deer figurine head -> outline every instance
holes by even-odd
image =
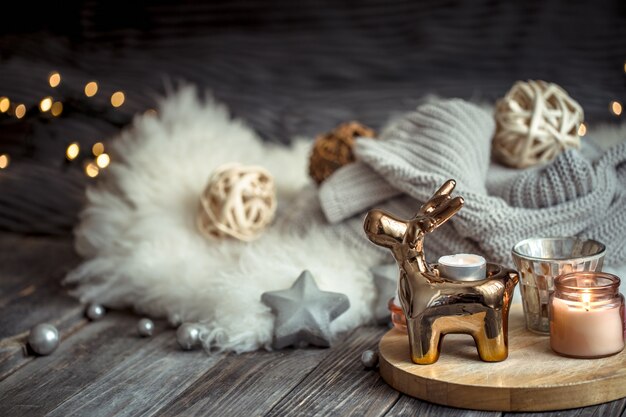
[[[373,243],[390,249],[400,269],[398,292],[401,305],[406,317],[412,361],[419,364],[433,364],[439,357],[441,336],[451,333],[466,333],[472,335],[477,345],[479,356],[486,361],[502,361],[508,356],[508,314],[515,286],[518,281],[517,272],[496,264],[487,264],[487,278],[477,281],[457,281],[441,275],[437,266],[428,264],[424,252],[424,239],[458,212],[465,202],[462,197],[450,197],[456,184],[454,180],[447,180],[418,211],[411,220],[403,220],[376,208],[367,214],[364,224],[365,233]]]

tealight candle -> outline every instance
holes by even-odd
[[[622,351],[624,347],[624,322],[623,318],[624,298],[619,292],[620,279],[614,275],[602,272],[574,272],[554,278],[555,290],[551,297],[550,308],[550,343],[553,350],[562,355],[579,358],[594,358],[612,355]]]
[[[463,281],[471,281],[482,280],[486,278],[486,260],[481,256],[473,254],[457,254],[439,257],[438,268],[440,276],[451,279]]]

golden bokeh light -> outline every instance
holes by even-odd
[[[99,171],[99,169],[97,165],[92,162],[89,162],[85,167],[85,171],[86,175],[92,178],[96,177],[98,175]]]
[[[84,92],[87,97],[93,97],[98,91],[98,86],[97,82],[93,81],[90,81],[85,85]]]
[[[50,74],[49,77],[48,82],[49,80],[49,85],[54,88],[58,86],[59,85],[61,81],[61,77],[59,73],[55,71]]]
[[[0,154],[0,169],[4,169],[8,167],[10,160],[9,156],[6,154]]]
[[[111,105],[114,107],[119,107],[123,104],[125,100],[125,96],[123,92],[119,91],[112,93],[111,100]]]
[[[92,151],[93,155],[97,157],[98,156],[104,152],[104,144],[101,142],[96,142],[92,147]]]
[[[96,159],[96,163],[99,168],[105,168],[109,165],[110,161],[110,158],[108,154],[105,153],[101,153]]]
[[[618,116],[620,116],[622,112],[622,106],[620,102],[616,101],[612,101],[610,105],[611,112],[615,115]]]
[[[585,123],[581,123],[578,128],[578,135],[581,137],[585,136],[586,132],[587,132],[587,128]]]
[[[63,110],[63,104],[60,102],[54,102],[52,105],[51,110],[51,114],[56,117],[60,116]]]
[[[78,143],[74,142],[69,145],[68,146],[66,150],[66,158],[71,161],[77,158],[80,152],[80,147]]]
[[[6,97],[0,97],[0,112],[4,113],[8,111],[10,107],[10,100]]]
[[[46,97],[42,99],[39,104],[39,107],[42,112],[46,112],[50,110],[52,106],[53,102],[52,98],[50,97]]]
[[[24,104],[20,104],[16,106],[14,111],[17,118],[20,119],[24,117],[26,113],[26,107]]]

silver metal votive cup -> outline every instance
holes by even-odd
[[[562,274],[579,271],[601,271],[605,252],[605,245],[595,240],[572,237],[560,237],[556,238],[530,238],[517,243],[512,250],[512,255],[517,269],[520,274],[520,288],[527,329],[538,333],[549,334],[549,317],[548,312],[550,295],[554,290],[554,278]]]

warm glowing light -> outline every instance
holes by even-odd
[[[92,178],[96,177],[98,175],[99,171],[99,169],[97,165],[92,162],[89,162],[85,167],[85,171],[86,175]]]
[[[626,60],[624,63],[624,71],[626,74]]]
[[[61,77],[59,73],[55,71],[56,72],[52,72],[49,76],[49,85],[54,88],[55,87],[56,87],[60,84],[61,80]]]
[[[110,158],[108,154],[105,153],[101,153],[96,159],[96,163],[99,168],[105,168],[109,165],[110,161]]]
[[[0,97],[0,112],[4,113],[8,111],[10,107],[10,100],[6,97]]]
[[[98,156],[104,152],[104,144],[101,142],[96,142],[92,147],[92,151],[93,155],[97,157]]]
[[[50,110],[52,106],[53,101],[51,97],[46,97],[40,101],[39,107],[42,112],[46,112]]]
[[[98,91],[98,86],[97,82],[93,81],[89,82],[85,85],[84,92],[87,97],[93,97]]]
[[[585,135],[587,131],[587,127],[586,127],[585,123],[581,123],[579,126],[578,131],[578,135],[581,137],[585,136]]]
[[[125,96],[123,92],[119,91],[112,93],[111,99],[111,103],[113,107],[119,107],[123,104],[125,100]]]
[[[618,116],[620,116],[622,112],[622,106],[620,102],[616,101],[612,101],[610,105],[611,112],[615,115]]]
[[[73,160],[79,155],[80,151],[80,147],[78,143],[74,142],[69,145],[68,146],[66,150],[66,157],[69,161]]]
[[[589,311],[590,309],[591,294],[587,292],[583,292],[581,295],[582,302],[583,304],[583,308],[585,308],[585,310]]]
[[[0,169],[4,169],[8,167],[10,160],[9,156],[6,154],[0,154]]]
[[[51,114],[56,117],[60,116],[63,110],[63,104],[60,102],[54,102],[52,105],[51,110]]]
[[[23,118],[25,116],[26,112],[26,107],[24,104],[20,104],[15,107],[15,116],[19,119]]]

